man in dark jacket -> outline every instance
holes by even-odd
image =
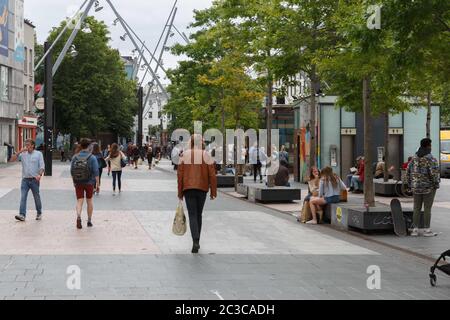
[[[419,222],[422,205],[424,206],[424,230],[423,235],[426,237],[431,237],[437,235],[430,230],[431,218],[431,212],[436,192],[440,185],[440,174],[439,165],[437,159],[432,156],[431,152],[432,142],[429,138],[425,138],[421,142],[419,150],[409,163],[407,171],[408,183],[413,193],[414,201],[413,223],[414,227],[411,236],[419,236]]]

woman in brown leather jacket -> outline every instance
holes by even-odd
[[[200,238],[202,226],[202,215],[208,191],[211,190],[210,198],[213,200],[217,197],[217,181],[214,161],[204,149],[203,144],[202,137],[198,135],[192,135],[190,142],[190,149],[184,151],[179,163],[177,175],[178,177],[178,197],[181,201],[185,198],[188,212],[191,232],[193,243],[192,253],[197,253],[200,248]]]

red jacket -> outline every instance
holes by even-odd
[[[359,178],[361,182],[364,182],[365,174],[365,165],[364,160],[361,160],[359,164],[358,173]]]

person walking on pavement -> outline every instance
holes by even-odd
[[[437,235],[431,231],[431,212],[437,189],[440,187],[440,170],[438,160],[431,155],[432,145],[432,139],[426,138],[421,141],[419,149],[408,165],[407,171],[408,183],[413,193],[414,202],[413,221],[413,231],[411,232],[411,236],[419,236],[420,213],[423,205],[424,209],[424,227],[423,236],[430,237]]]
[[[100,189],[99,170],[97,158],[89,152],[90,141],[87,139],[83,139],[79,142],[82,150],[78,154],[73,157],[71,164],[71,173],[74,184],[77,200],[76,210],[77,216],[76,225],[77,229],[82,229],[82,220],[81,218],[84,201],[86,198],[87,205],[88,221],[87,226],[92,228],[93,204],[93,200],[94,190],[98,193]]]
[[[103,157],[104,159],[108,158],[109,155],[111,150],[111,146],[109,144],[106,149],[103,152]],[[107,161],[108,172],[108,176],[110,176],[111,170],[111,165],[110,161]]]
[[[112,174],[113,180],[113,196],[115,195],[116,189],[116,182],[117,182],[119,193],[121,193],[122,185],[122,166],[125,165],[124,161],[126,157],[119,149],[118,145],[115,143],[111,145],[111,150],[110,154],[107,159],[104,160],[109,161],[110,161],[111,165]]]
[[[103,169],[107,167],[107,164],[100,149],[100,146],[96,143],[93,144],[93,148],[92,155],[97,159],[99,171],[99,181],[98,186],[101,187],[101,181],[103,170]],[[100,193],[100,189],[95,188],[97,195]]]
[[[132,154],[134,165],[134,169],[138,169],[138,164],[140,157],[140,151],[138,146],[137,145],[133,145],[133,149]]]
[[[147,150],[147,157],[149,168],[150,171],[152,169],[153,157],[153,150],[151,146],[152,145],[148,145]]]
[[[10,161],[14,162],[18,160],[22,163],[22,168],[21,197],[19,214],[14,218],[17,220],[23,222],[26,220],[26,215],[27,199],[29,191],[31,190],[34,198],[37,213],[36,220],[42,220],[42,204],[40,194],[40,182],[45,170],[45,165],[42,153],[35,150],[36,146],[34,140],[25,140],[25,148],[18,153],[12,154]]]
[[[192,135],[190,143],[190,149],[186,150],[180,160],[177,173],[178,183],[178,198],[181,200],[185,199],[189,217],[190,228],[193,241],[192,253],[197,253],[200,248],[200,241],[202,226],[202,215],[208,191],[211,190],[210,197],[213,201],[217,196],[217,179],[214,165],[214,161],[202,147],[203,144],[202,137],[198,135]]]

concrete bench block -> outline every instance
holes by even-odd
[[[242,183],[240,183],[239,185],[238,183],[237,189],[237,193],[246,197],[247,199],[248,197],[248,186]]]
[[[382,180],[376,180],[374,183],[375,190],[375,194],[382,196],[396,196],[397,194],[395,189],[396,187],[397,181],[389,180],[391,181],[385,182]]]
[[[301,188],[283,187],[277,187],[269,188],[264,185],[260,186],[248,186],[248,197],[249,201],[254,202],[264,202],[268,203],[273,202],[290,202],[298,200],[301,200]]]
[[[217,187],[220,188],[231,188],[235,187],[235,176],[233,175],[219,175],[221,174],[217,175]],[[238,177],[238,182],[241,183],[243,183],[243,177],[241,176]]]

